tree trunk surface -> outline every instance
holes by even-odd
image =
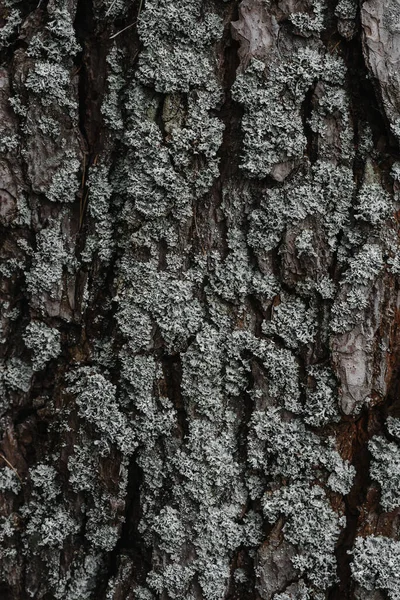
[[[1,295],[0,600],[400,600],[400,308],[399,304],[400,76],[400,2],[396,0],[4,0],[0,1],[0,167]]]

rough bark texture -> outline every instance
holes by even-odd
[[[400,335],[398,218],[400,179],[400,9],[399,0],[133,0],[1,0],[0,5],[0,207],[2,295],[0,501],[1,600],[170,600],[341,600],[400,599]]]

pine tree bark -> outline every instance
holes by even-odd
[[[397,0],[203,0],[0,0],[0,142],[1,313],[0,600],[235,600],[397,600],[400,596],[399,246],[400,132],[400,6]]]

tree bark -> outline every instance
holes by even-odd
[[[400,172],[400,6],[398,0],[134,0],[0,0],[0,142],[1,313],[0,600],[235,600],[398,600],[400,596],[400,419],[399,206]]]

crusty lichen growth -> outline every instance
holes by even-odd
[[[72,251],[73,244],[68,235],[69,228],[65,220],[65,214],[61,213],[59,219],[49,221],[36,235],[35,245],[30,268],[25,275],[27,291],[30,295],[32,306],[40,311],[42,316],[52,316],[62,314],[61,306],[68,273],[72,274],[76,266],[76,259]]]
[[[90,224],[93,229],[86,237],[86,245],[81,257],[84,262],[90,263],[96,255],[103,263],[108,264],[112,257],[114,245],[113,232],[113,220],[110,208],[112,192],[112,188],[109,181],[108,172],[104,164],[100,166],[94,166],[90,167],[88,182],[90,197],[88,201],[88,211],[90,218]]]
[[[351,565],[353,579],[364,588],[371,591],[378,590],[385,591],[389,600],[397,600],[400,595],[400,543],[390,538],[370,535],[364,538],[357,536],[353,552],[353,559]]]
[[[21,490],[22,486],[18,474],[14,469],[10,468],[7,464],[0,471],[0,492],[6,492],[8,491],[14,494],[18,494]]]
[[[222,23],[220,18],[212,12],[207,12],[202,16],[202,3],[198,0],[179,0],[172,6],[165,0],[158,2],[150,0],[146,5],[140,19],[138,29],[139,35],[144,45],[144,49],[140,56],[138,73],[141,81],[147,85],[152,84],[157,91],[168,92],[182,91],[187,92],[192,88],[198,88],[203,86],[207,89],[213,85],[213,78],[209,76],[213,71],[213,57],[210,46],[214,42],[219,39],[222,33]]]
[[[274,522],[282,513],[286,518],[284,529],[285,538],[296,547],[297,551],[292,560],[294,568],[301,574],[306,573],[311,584],[320,590],[327,590],[336,579],[336,563],[334,551],[340,532],[345,524],[345,518],[337,514],[330,506],[323,489],[318,486],[295,484],[266,495],[263,505],[264,513],[269,521]],[[318,520],[312,517],[318,513]]]
[[[79,525],[73,518],[66,507],[62,506],[61,499],[61,490],[56,481],[57,473],[54,467],[44,464],[39,464],[29,472],[33,488],[30,502],[24,506],[22,513],[26,520],[25,536],[29,547],[33,552],[36,545],[57,549],[61,549],[67,537],[77,532]],[[50,503],[54,505],[50,511]]]
[[[368,443],[368,448],[372,455],[370,470],[371,479],[379,483],[381,490],[381,497],[380,501],[382,508],[386,511],[392,511],[400,506],[399,486],[400,484],[400,449],[397,443],[393,442],[388,442],[384,437],[376,436]]]
[[[307,92],[313,84],[316,78],[331,85],[340,85],[344,83],[345,69],[342,61],[308,48],[299,48],[296,53],[292,53],[285,60],[281,60],[279,51],[276,46],[272,51],[271,63],[267,66],[263,61],[254,59],[244,73],[238,76],[233,87],[234,98],[245,106],[246,110],[242,123],[244,134],[244,154],[242,167],[250,177],[263,178],[269,175],[278,181],[283,181],[303,157],[306,149],[307,142],[304,131],[301,113],[301,106]]]
[[[24,339],[26,345],[32,352],[32,365],[34,370],[39,370],[45,366],[48,361],[57,357],[61,353],[60,334],[56,328],[48,326],[44,323],[36,321],[31,321],[25,330]]]
[[[397,200],[383,171],[380,147],[366,122],[353,122],[363,111],[348,90],[347,55],[330,40],[334,7],[319,0],[298,3],[242,0],[236,29],[240,52],[228,37],[234,2],[95,0],[89,4],[72,1],[42,3],[25,23],[23,2],[10,2],[0,42],[11,43],[21,29],[25,37],[16,50],[10,103],[7,78],[1,79],[0,104],[5,99],[12,118],[2,126],[0,175],[7,185],[0,216],[7,235],[2,273],[11,292],[2,308],[2,327],[8,340],[1,365],[2,417],[7,429],[5,449],[15,448],[16,468],[0,464],[0,489],[10,510],[1,515],[2,577],[13,587],[13,571],[20,568],[28,596],[61,600],[125,599],[219,600],[260,594],[263,600],[323,600],[337,582],[338,545],[349,539],[343,501],[354,485],[353,446],[342,433],[353,429],[353,414],[384,397],[387,373],[383,363],[392,339],[387,320],[395,304],[392,279],[400,264],[393,214]],[[387,538],[356,539],[352,567],[354,583],[397,597],[397,564],[387,558],[397,542]],[[399,425],[393,416],[384,425],[388,439],[374,433],[368,447],[372,457],[369,475],[383,511],[397,511]],[[355,3],[341,0],[335,10],[341,35],[349,39],[355,31]],[[85,130],[93,138],[97,126],[99,155],[82,140]],[[400,181],[399,164],[391,168],[395,192]],[[75,29],[86,31],[79,45]]]
[[[80,416],[95,427],[110,443],[114,443],[122,452],[128,455],[133,453],[136,447],[135,434],[125,415],[119,408],[116,396],[116,387],[95,369],[88,367],[82,367],[78,372],[70,374],[69,379],[72,384],[67,390],[74,394]]]

